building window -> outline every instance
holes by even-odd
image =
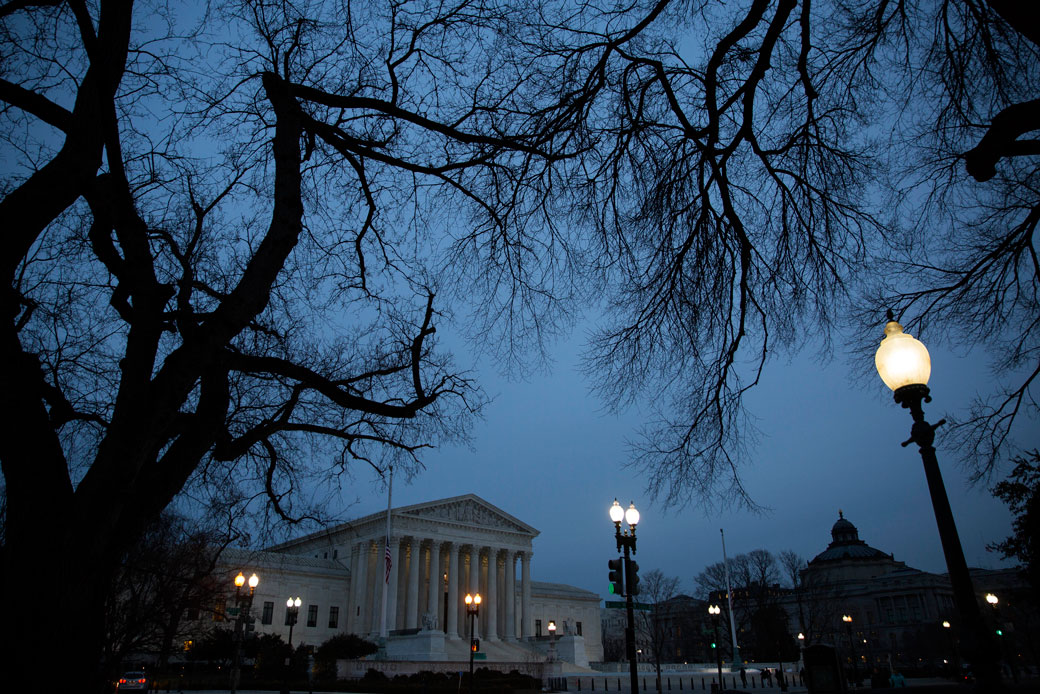
[[[331,606],[329,613],[329,620],[328,624],[329,628],[337,628],[338,626],[339,606]]]
[[[582,622],[578,621],[576,623],[576,633],[579,637],[583,635],[582,630]]]
[[[337,559],[338,557],[338,549],[334,549],[333,554],[333,559]]]
[[[308,605],[307,627],[315,627],[317,623],[318,615],[318,605]]]
[[[273,620],[274,601],[265,601],[263,605],[262,617],[261,618],[261,623],[265,625],[270,625]]]
[[[539,619],[535,619],[535,637],[539,637],[542,635],[541,630],[542,621]]]
[[[217,598],[215,603],[212,618],[213,622],[222,622],[225,620],[226,598]]]

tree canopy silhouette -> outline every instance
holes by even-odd
[[[1008,447],[1012,422],[1034,404],[1038,354],[1036,223],[1038,36],[1020,4],[1005,0],[798,0],[574,2],[551,0],[227,2],[205,14],[192,3],[13,0],[0,5],[0,134],[5,162],[0,203],[3,298],[0,458],[8,497],[1,566],[7,594],[43,593],[53,600],[15,604],[12,619],[30,628],[3,643],[25,680],[47,667],[39,644],[59,619],[68,624],[69,672],[96,673],[105,592],[120,555],[185,487],[239,500],[263,498],[278,517],[299,518],[321,512],[297,494],[313,478],[336,479],[356,464],[417,470],[424,447],[461,437],[484,402],[480,390],[435,343],[437,327],[454,311],[467,318],[472,337],[513,364],[567,328],[589,302],[607,312],[587,352],[587,372],[604,401],[619,408],[652,392],[654,409],[632,453],[652,492],[667,502],[747,498],[739,472],[754,434],[743,403],[773,353],[797,347],[857,306],[891,305],[920,326],[993,342],[1006,391],[978,407],[960,428],[984,470]],[[862,279],[880,257],[892,285],[869,287]]]

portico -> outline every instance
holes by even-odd
[[[478,592],[484,597],[475,634],[486,641],[510,641],[533,636],[530,569],[533,540],[540,532],[477,496],[470,494],[391,510],[390,565],[385,547],[386,517],[385,511],[281,544],[272,550],[285,553],[317,556],[330,554],[349,564],[351,578],[347,596],[346,630],[363,636],[377,637],[381,632],[383,584],[387,582],[387,626],[389,632],[442,631],[448,640],[468,638],[463,595]],[[516,585],[518,564],[521,572],[519,592]]]

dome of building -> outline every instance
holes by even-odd
[[[858,530],[854,524],[844,518],[843,512],[839,509],[839,518],[832,527],[831,531],[832,541],[825,550],[808,563],[812,565],[826,562],[846,560],[873,560],[882,559],[891,560],[892,556],[868,545],[863,541],[859,539]]]

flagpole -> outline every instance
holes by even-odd
[[[385,576],[384,583],[382,587],[382,596],[381,639],[385,642],[388,636],[387,613],[388,588],[391,564],[393,560],[390,551],[391,523],[392,487],[393,473],[393,467],[389,465],[388,500],[386,518],[385,547],[384,553],[385,557]]]
[[[728,560],[726,554],[724,531],[720,527],[720,533],[722,540],[722,548],[724,560],[724,570],[726,585],[730,627],[732,642],[732,664],[741,662],[739,655],[732,603],[732,593],[728,568]]]

